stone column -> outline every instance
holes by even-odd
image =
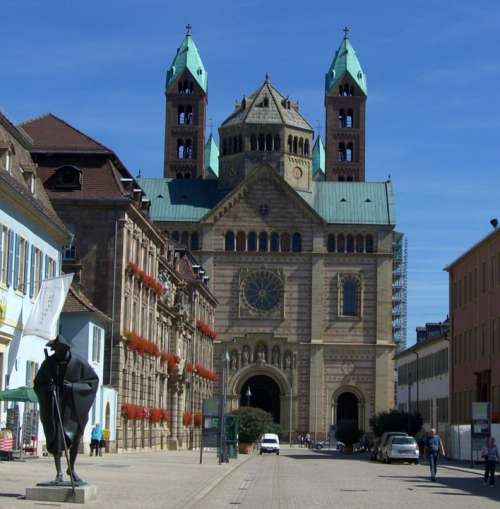
[[[170,427],[169,448],[171,450],[177,450],[178,448],[177,428],[178,416],[178,395],[174,386],[170,392],[170,398],[171,404],[169,405],[170,415]]]

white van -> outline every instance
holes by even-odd
[[[262,436],[260,444],[260,456],[265,452],[274,453],[279,455],[280,446],[279,445],[279,438],[277,434],[271,433],[267,433]]]

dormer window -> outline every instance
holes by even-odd
[[[60,189],[64,189],[73,190],[81,189],[81,170],[74,166],[64,166],[59,168],[56,172],[56,187]]]

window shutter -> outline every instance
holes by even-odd
[[[31,246],[30,253],[30,267],[29,288],[29,294],[30,298],[32,298],[34,294],[35,274],[35,248],[32,244]]]
[[[8,235],[8,253],[7,276],[7,286],[11,286],[13,281],[13,277],[14,255],[14,248],[15,236],[13,231],[9,230]]]
[[[18,284],[20,264],[20,236],[16,234],[15,237],[15,255],[14,259],[13,282],[13,286],[14,290],[18,290]]]
[[[30,245],[28,241],[25,241],[24,260],[24,286],[22,290],[24,294],[28,294],[28,288],[32,286],[31,281],[28,276],[29,276],[30,250]]]
[[[26,366],[25,381],[25,385],[28,386],[29,386],[30,382],[29,377],[30,379],[30,361],[26,361]]]

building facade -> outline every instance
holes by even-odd
[[[176,252],[174,243],[167,241],[149,219],[149,202],[138,184],[114,152],[57,117],[50,114],[21,124],[34,140],[31,151],[47,193],[55,209],[72,234],[72,238],[63,251],[63,271],[75,272],[75,280],[96,307],[111,318],[105,349],[104,383],[118,391],[118,406],[120,413],[116,429],[116,449],[161,448],[185,446],[193,422],[183,415],[188,394],[185,388],[187,376],[184,370],[187,357],[201,338],[196,332],[195,309],[191,287],[195,282],[205,288],[206,284],[201,274],[186,282],[179,271],[181,252]],[[213,367],[209,351],[203,360],[209,372]],[[213,380],[207,385],[200,384],[199,390],[210,393]]]
[[[450,416],[452,424],[470,424],[472,401],[491,402],[493,422],[500,422],[500,230],[496,227],[492,232],[467,251],[445,269],[449,274],[451,338],[450,387]]]
[[[398,353],[395,358],[397,375],[396,406],[399,410],[420,413],[423,419],[423,425],[426,430],[434,428],[439,432],[444,441],[447,435],[449,423],[448,411],[449,399],[449,333],[448,322],[427,325],[417,328],[417,340],[414,345]]]
[[[27,133],[13,125],[5,116],[0,113],[0,389],[6,389],[32,385],[38,367],[44,359],[45,340],[32,336],[23,336],[23,331],[43,280],[60,275],[61,263],[61,248],[68,240],[69,234],[52,207],[37,173],[36,167],[31,157],[32,140]],[[35,404],[13,403],[2,402],[0,410],[0,426],[18,430],[17,446],[31,447],[33,436],[42,443],[44,439]]]
[[[151,203],[150,216],[166,236],[192,249],[211,275],[210,286],[219,303],[215,312],[218,335],[215,351],[215,367],[221,381],[223,372],[223,357],[228,354],[228,396],[231,409],[248,402],[246,394],[250,387],[250,404],[268,410],[286,433],[311,432],[317,437],[326,436],[332,424],[347,421],[367,430],[370,416],[394,406],[394,346],[392,328],[392,273],[394,214],[392,183],[364,183],[364,116],[367,93],[365,77],[346,34],[327,74],[325,96],[327,121],[326,150],[320,142],[313,146],[313,130],[295,103],[273,85],[268,75],[257,91],[245,96],[219,128],[220,152],[218,178],[189,179],[166,172],[167,178],[145,178],[138,180]],[[181,90],[185,79],[195,80],[201,58],[189,32],[181,46],[189,53],[168,70],[166,140],[183,125],[180,117],[171,116],[170,90]],[[173,154],[167,149],[165,165],[168,169]]]

